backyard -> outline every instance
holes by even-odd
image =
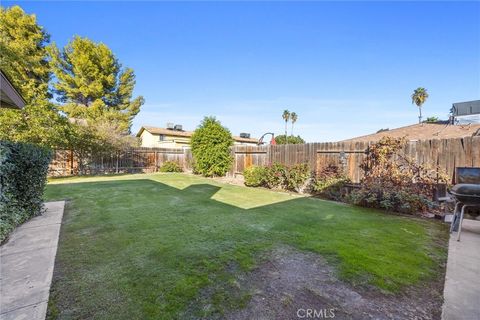
[[[247,319],[264,314],[277,319],[294,318],[299,308],[332,308],[345,318],[368,318],[388,314],[402,318],[412,316],[438,317],[441,309],[444,272],[447,254],[446,245],[448,234],[444,226],[436,221],[389,214],[379,211],[281,192],[219,183],[214,180],[186,174],[139,174],[135,175],[52,179],[46,189],[46,201],[67,200],[56,260],[48,312],[49,318],[69,319],[74,318],[130,319],[215,318]]]

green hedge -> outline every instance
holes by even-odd
[[[0,242],[4,240],[11,231],[18,225],[24,222],[33,216],[41,214],[43,209],[43,193],[47,178],[48,165],[52,157],[52,152],[48,149],[31,144],[0,141]]]

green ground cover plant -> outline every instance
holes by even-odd
[[[175,319],[183,317],[218,318],[231,309],[242,308],[249,299],[249,292],[238,286],[237,276],[250,271],[273,248],[284,245],[320,254],[336,267],[341,278],[354,284],[372,286],[395,293],[406,286],[427,283],[437,272],[446,259],[445,248],[437,244],[438,237],[447,234],[442,225],[437,222],[384,214],[371,209],[350,206],[323,200],[267,190],[222,184],[209,179],[183,174],[146,174],[108,177],[94,177],[55,179],[47,186],[46,195],[49,200],[68,199],[59,243],[48,317],[62,319],[98,317],[104,319]]]

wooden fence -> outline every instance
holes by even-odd
[[[173,161],[178,163],[183,166],[183,169],[187,171],[191,170],[192,157],[190,149],[172,149],[150,148],[136,148],[110,154],[91,154],[80,156],[69,150],[56,150],[52,161],[49,167],[49,176],[66,176],[75,175],[104,174],[149,172],[156,172],[162,165],[166,161]]]
[[[326,165],[333,164],[343,167],[350,178],[355,182],[359,182],[364,173],[359,166],[366,156],[372,142],[334,142],[332,143],[311,143],[298,145],[254,146],[245,146],[239,145],[232,148],[234,163],[230,174],[241,174],[245,168],[254,165],[268,165],[274,163],[281,163],[287,165],[293,165],[299,163],[308,163],[312,171],[319,173]],[[93,155],[81,161],[71,152],[62,150],[56,152],[55,158],[50,167],[50,175],[63,176],[62,175],[137,172],[154,172],[166,161],[175,161],[181,164],[186,171],[191,170],[192,164],[192,157],[190,149],[171,149],[138,148],[107,156]],[[480,167],[480,137],[468,137],[455,139],[410,141],[404,148],[404,154],[414,159],[419,163],[425,163],[442,168],[453,178],[455,167]]]

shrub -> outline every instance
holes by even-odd
[[[311,172],[307,163],[303,163],[301,164],[297,164],[288,168],[285,172],[285,179],[284,177],[285,188],[292,191],[301,192],[304,190],[311,176]]]
[[[191,139],[191,148],[195,163],[194,171],[208,177],[215,176],[224,176],[228,171],[230,169],[233,162],[233,157],[230,151],[230,148],[233,144],[233,139],[229,130],[221,125],[221,123],[213,117],[205,117],[200,126],[195,131]]]
[[[378,208],[405,213],[413,213],[425,211],[432,208],[433,204],[431,200],[435,189],[438,184],[447,184],[448,178],[444,172],[437,167],[432,168],[422,164],[417,164],[414,160],[404,156],[401,152],[406,143],[405,139],[395,139],[386,137],[370,147],[369,154],[361,165],[366,172],[365,176],[362,180],[360,189],[354,191],[349,195],[349,199],[352,203],[364,206]]]
[[[391,190],[384,189],[384,185],[378,184],[380,185],[370,185],[367,187],[362,187],[359,189],[354,191],[347,197],[348,201],[357,205],[368,207],[379,208],[388,211],[393,211],[403,213],[415,213],[420,211],[424,211],[430,208],[433,208],[434,204],[427,195],[417,194],[406,188],[401,189],[397,187]]]
[[[182,172],[183,170],[181,166],[176,162],[172,161],[167,161],[163,163],[159,170],[161,172]]]
[[[289,136],[288,137],[288,144],[304,144],[305,142],[305,140],[299,136],[298,135],[296,136],[291,135]],[[287,140],[285,135],[279,135],[275,137],[275,140],[276,144],[280,145],[281,144],[287,144]]]
[[[265,183],[266,173],[267,169],[266,167],[258,166],[251,166],[247,168],[246,168],[243,173],[244,178],[244,182],[246,186],[255,187],[263,186]]]
[[[344,196],[343,190],[345,185],[351,181],[343,172],[338,166],[331,164],[324,168],[318,175],[315,179],[312,185],[312,190],[319,195],[328,199],[339,201],[343,200]]]
[[[43,207],[43,193],[46,182],[48,167],[52,154],[50,150],[30,144],[0,141],[0,241],[3,241],[12,230],[18,225],[24,222],[33,216],[41,214]]]
[[[285,180],[287,169],[283,164],[278,163],[274,163],[271,167],[266,167],[265,174],[265,185],[269,188],[283,188],[285,184]]]
[[[291,191],[302,192],[307,187],[311,173],[308,164],[299,164],[289,167],[279,163],[274,163],[273,165],[264,167],[265,166],[252,166],[244,170],[245,185],[254,187],[261,186],[265,186],[272,189],[275,188],[279,188]]]

